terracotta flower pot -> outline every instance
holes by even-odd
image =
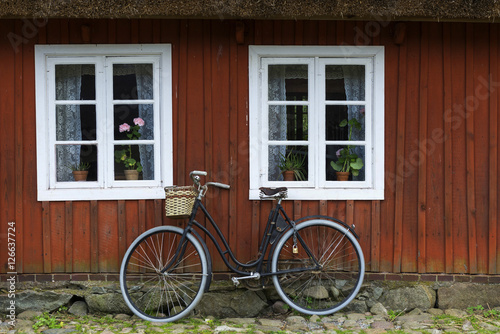
[[[284,181],[295,181],[295,178],[294,171],[284,171],[283,174]]]
[[[126,180],[138,180],[139,174],[140,173],[136,170],[124,170],[124,172]]]
[[[350,173],[351,172],[336,172],[337,177],[337,181],[348,181]]]
[[[87,180],[88,172],[87,170],[82,170],[84,171],[72,171],[73,175],[75,181],[85,181]]]

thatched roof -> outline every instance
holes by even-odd
[[[434,20],[474,20],[497,21],[500,17],[500,0],[0,0],[0,18],[27,17],[61,18],[147,18],[205,18],[228,19],[385,19]]]

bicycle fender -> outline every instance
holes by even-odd
[[[297,225],[298,224],[305,221],[315,219],[324,219],[336,222],[349,229],[350,232],[354,235],[356,239],[359,239],[359,237],[356,233],[353,227],[342,221],[336,218],[328,216],[318,215],[313,215],[315,216],[310,216],[302,217],[294,221]]]

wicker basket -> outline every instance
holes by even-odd
[[[167,217],[176,218],[182,218],[189,217],[192,211],[195,199],[198,194],[193,186],[184,186],[180,187],[176,186],[170,187],[165,187],[165,211]]]

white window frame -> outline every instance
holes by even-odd
[[[37,140],[37,188],[39,201],[98,200],[157,199],[164,198],[164,187],[173,184],[172,86],[171,71],[171,44],[142,44],[138,45],[35,45],[36,118]],[[98,163],[98,180],[83,182],[57,182],[55,164],[55,105],[60,102],[55,100],[55,82],[54,69],[56,64],[96,64],[96,81],[104,84],[104,89],[96,89],[96,99],[91,101],[71,101],[72,104],[96,104],[96,141],[85,141],[85,144],[98,144],[98,162],[107,161],[107,163]],[[113,104],[133,104],[147,103],[153,105],[154,117],[154,140],[137,140],[133,144],[154,144],[154,162],[155,178],[151,180],[126,181],[114,179],[114,144],[128,144],[127,140],[115,141],[113,137]],[[153,63],[154,87],[153,100],[113,100],[111,92],[112,86],[112,71],[108,70],[115,63]]]
[[[288,199],[297,200],[373,200],[384,199],[384,46],[249,46],[249,86],[250,184],[249,199],[259,199],[259,187],[288,187]],[[336,104],[325,100],[324,66],[329,64],[350,65],[365,65],[365,76],[365,140],[351,143],[365,145],[365,181],[325,181],[325,156],[326,144],[324,123],[320,119],[326,104]],[[271,64],[313,64],[314,70],[309,66],[309,77],[315,80],[308,80],[309,92],[309,101],[303,103],[308,106],[309,134],[307,141],[270,141],[268,135],[267,66]],[[309,176],[307,181],[297,181],[289,182],[268,180],[268,145],[309,145]],[[329,144],[341,145],[347,143],[336,141]],[[347,104],[357,104],[354,100]],[[290,103],[296,105],[295,101]]]

